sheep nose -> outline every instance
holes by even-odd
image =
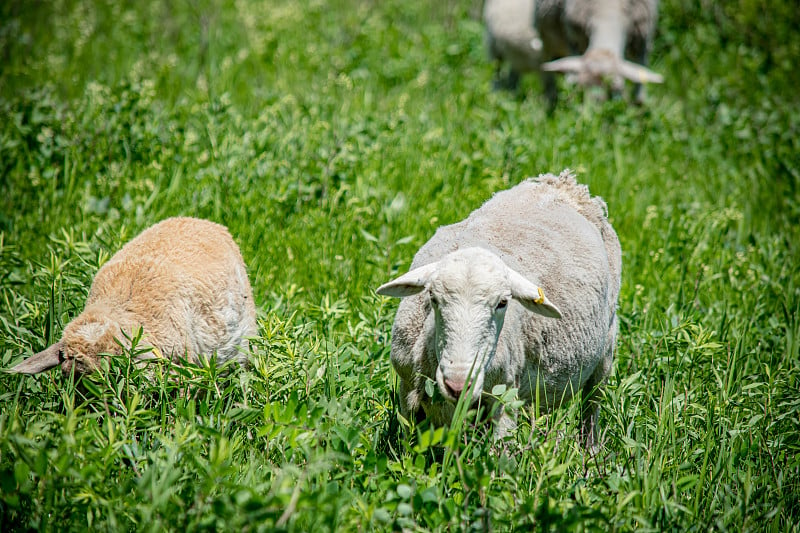
[[[447,390],[454,398],[459,398],[465,386],[465,382],[461,381],[462,382],[446,379],[445,378],[444,383]]]

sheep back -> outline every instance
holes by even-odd
[[[238,247],[225,227],[210,221],[184,217],[178,217],[165,220],[149,228],[128,243],[100,268],[95,277],[86,304],[86,314],[98,309],[107,309],[118,318],[121,329],[129,333],[132,328],[142,326],[148,343],[160,349],[163,354],[196,359],[197,355],[217,353],[219,360],[236,359],[243,363],[245,356],[237,346],[247,347],[247,337],[256,334],[255,307],[245,265]]]

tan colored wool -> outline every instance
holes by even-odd
[[[238,247],[225,227],[210,221],[181,217],[167,219],[149,228],[129,242],[98,270],[82,313],[65,327],[60,341],[12,368],[12,372],[32,374],[60,365],[64,372],[88,373],[98,369],[101,354],[121,354],[120,342],[128,347],[125,335],[130,337],[141,327],[144,333],[142,345],[154,347],[144,358],[167,356],[177,360],[185,357],[196,363],[199,356],[215,356],[222,362],[233,358],[243,364],[247,357],[248,337],[256,334],[255,306],[244,262]]]

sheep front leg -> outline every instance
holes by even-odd
[[[410,383],[400,377],[399,381],[398,394],[400,406],[400,413],[408,422],[418,422],[424,419],[424,414],[420,403],[419,392],[412,382]]]
[[[504,406],[500,405],[493,417],[493,426],[494,424],[493,438],[495,442],[501,441],[506,437],[512,434],[515,430],[517,426],[516,417],[505,412]]]
[[[594,455],[599,451],[600,446],[597,425],[599,409],[599,402],[602,395],[601,388],[611,370],[612,356],[608,356],[606,359],[600,362],[589,379],[584,385],[582,391],[581,417],[580,432],[581,441],[585,449]],[[613,350],[613,344],[610,344],[610,350]],[[611,339],[616,335],[610,334]]]
[[[581,441],[585,449],[589,451],[591,455],[595,455],[599,450],[597,423],[599,408],[597,401],[599,394],[596,388],[590,391],[584,390],[584,396],[581,408],[581,418],[580,433]]]
[[[631,50],[630,56],[632,61],[646,67],[648,66],[649,47],[647,41],[635,40],[630,46]],[[632,93],[633,100],[636,105],[640,105],[644,104],[646,97],[646,84],[642,83],[634,83]]]
[[[557,106],[558,98],[558,89],[556,76],[551,72],[547,72],[541,71],[541,78],[547,103],[547,110],[548,114],[552,114]]]

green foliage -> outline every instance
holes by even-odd
[[[797,530],[800,503],[800,146],[798,10],[791,2],[663,2],[652,66],[667,78],[638,109],[621,100],[599,103],[569,88],[554,115],[548,117],[537,79],[524,79],[522,98],[492,92],[477,2],[234,1],[138,2],[11,2],[0,7],[0,360],[3,369],[58,339],[65,324],[80,312],[95,272],[123,243],[154,222],[179,213],[226,223],[243,250],[260,310],[251,369],[199,365],[131,367],[128,356],[109,358],[106,372],[78,381],[54,371],[34,378],[0,375],[0,522],[5,530],[582,530]],[[415,251],[441,225],[461,219],[493,193],[532,175],[571,167],[607,204],[625,254],[617,361],[601,405],[602,452],[591,458],[578,445],[578,403],[544,416],[518,412],[519,429],[504,442],[494,442],[481,413],[461,407],[450,429],[405,420],[398,414],[388,348],[396,301],[377,297],[372,289],[408,267]],[[514,390],[498,389],[502,409],[519,410]]]

